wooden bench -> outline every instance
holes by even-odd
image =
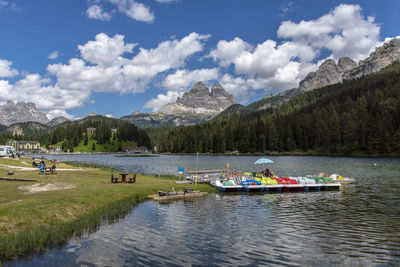
[[[169,195],[169,192],[165,190],[159,190],[158,193],[159,196],[165,196]]]
[[[53,174],[57,174],[56,168],[54,167],[46,167],[45,172],[45,174],[49,174],[47,173]]]
[[[129,178],[129,182],[127,183],[135,183],[136,181],[136,174],[133,174],[133,177],[129,177],[128,180]]]
[[[118,177],[114,177],[112,172],[111,175],[111,183],[118,183]]]
[[[188,193],[193,193],[193,188],[187,187],[189,188],[184,188],[184,192],[185,194]]]

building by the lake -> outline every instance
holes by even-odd
[[[11,146],[14,147],[15,151],[20,152],[31,152],[36,153],[40,151],[41,150],[40,146],[40,142],[36,141],[30,141],[18,140],[8,139],[6,143],[7,146]]]

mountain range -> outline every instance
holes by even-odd
[[[140,127],[192,125],[209,120],[217,116],[221,116],[232,113],[246,111],[254,111],[278,106],[287,101],[291,98],[305,92],[325,86],[356,79],[369,74],[380,70],[396,61],[400,60],[400,39],[395,38],[379,47],[366,58],[357,63],[348,57],[342,57],[336,63],[333,59],[329,59],[322,63],[315,72],[311,72],[300,82],[298,87],[290,89],[276,95],[267,95],[262,99],[246,106],[238,104],[234,104],[233,96],[225,91],[220,84],[214,84],[210,90],[202,81],[198,82],[187,92],[174,103],[167,104],[161,108],[156,112],[150,113],[141,113],[136,111],[129,115],[121,117],[120,119],[133,123]],[[2,106],[0,106],[0,124],[6,126],[15,125],[8,130],[10,131],[21,132],[15,124],[30,122],[35,122],[52,127],[69,120],[60,116],[50,121],[44,113],[37,109],[35,104],[30,102],[26,103],[22,102],[15,103],[9,100]]]
[[[121,117],[121,119],[135,124],[140,127],[168,126],[193,125],[213,118],[233,104],[234,104],[233,96],[225,91],[220,84],[214,84],[211,88],[211,92],[209,89],[203,82],[199,81],[193,87],[174,103],[171,103],[164,106],[155,113],[139,113],[135,112],[130,115]]]
[[[276,95],[267,95],[262,99],[245,106],[235,107],[235,112],[248,111],[254,111],[276,107],[296,96],[304,92],[330,85],[356,79],[378,71],[396,61],[400,61],[400,39],[395,38],[375,49],[366,59],[362,60],[357,63],[348,57],[343,57],[339,59],[337,63],[332,59],[329,59],[323,62],[315,72],[311,72],[302,80],[300,82],[298,87],[290,89]],[[228,110],[224,113],[229,113]]]

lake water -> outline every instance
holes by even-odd
[[[267,166],[281,176],[313,174],[322,171],[356,178],[356,184],[345,185],[341,191],[298,193],[252,194],[211,194],[204,198],[187,201],[178,201],[165,204],[148,201],[133,207],[132,212],[117,223],[101,226],[97,232],[82,238],[74,238],[63,248],[50,250],[39,256],[5,263],[5,265],[22,266],[128,266],[136,265],[153,266],[189,265],[200,266],[208,265],[227,266],[259,265],[320,266],[332,265],[359,266],[375,266],[400,265],[400,159],[377,159],[314,157],[277,157],[268,157],[275,162]],[[178,166],[195,168],[197,156],[164,156],[153,158],[119,158],[112,154],[101,155],[53,155],[47,157],[65,161],[82,161],[111,166],[125,171],[147,173],[175,174]],[[198,169],[224,168],[228,160],[232,169],[260,170],[253,164],[258,157],[198,156]]]

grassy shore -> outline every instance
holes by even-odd
[[[23,170],[17,167],[31,168],[31,160],[27,158],[15,159],[0,158],[0,177],[9,178],[15,178],[36,179],[36,182],[0,181],[0,266],[2,260],[43,250],[50,246],[59,246],[65,244],[71,236],[90,232],[97,229],[101,223],[111,222],[122,217],[131,210],[132,206],[147,199],[147,195],[156,193],[158,188],[169,188],[174,187],[177,191],[188,185],[177,185],[171,177],[160,177],[137,175],[137,182],[133,184],[110,184],[111,169],[75,166],[64,163],[57,164],[57,169],[70,169],[63,171],[59,170],[57,174],[39,175],[37,170]],[[196,189],[203,191],[215,191],[210,185],[197,185]],[[7,175],[10,170],[14,171],[14,175]],[[119,175],[115,171],[113,175]]]

